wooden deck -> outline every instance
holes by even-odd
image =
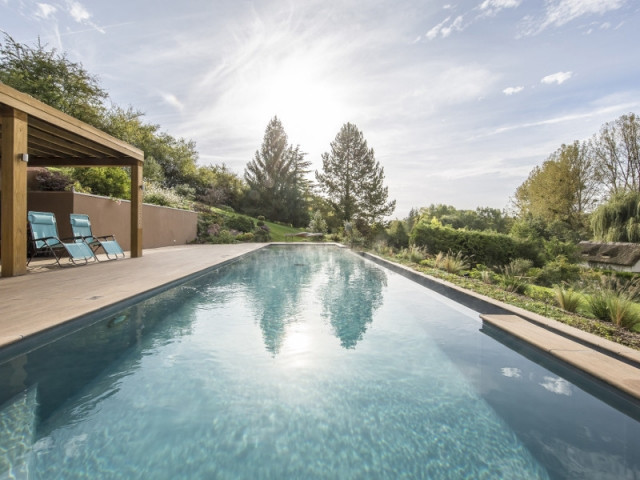
[[[85,266],[63,268],[43,265],[52,263],[51,258],[33,263],[24,276],[0,278],[0,348],[34,334],[161,286],[258,249],[267,244],[236,244],[232,245],[186,245],[145,250],[142,257],[96,263]]]

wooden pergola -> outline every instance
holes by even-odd
[[[0,83],[0,123],[1,229],[0,233],[2,277],[26,274],[27,242],[27,166],[50,167],[70,166],[75,167],[129,167],[131,171],[131,257],[142,257],[142,199],[143,195],[142,172],[144,153],[138,149],[8,86]]]

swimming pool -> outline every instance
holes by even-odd
[[[550,478],[638,478],[640,474],[640,415],[637,406],[480,322],[476,313],[348,251],[332,247],[297,246],[264,248],[238,261],[102,318],[81,330],[50,340],[26,353],[0,356],[0,478],[60,479],[93,478],[421,478],[444,479],[477,478],[543,479]]]

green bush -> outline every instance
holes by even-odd
[[[413,227],[410,237],[410,243],[425,248],[432,253],[451,250],[461,252],[468,257],[473,258],[476,262],[488,265],[506,265],[513,259],[518,258],[530,259],[536,265],[540,264],[541,253],[538,246],[533,242],[514,239],[508,235],[489,232],[458,230],[440,225],[434,222],[421,221]]]
[[[247,233],[242,233],[236,236],[236,240],[238,241],[245,242],[250,242],[254,240],[254,234],[250,232],[245,232]]]
[[[237,231],[245,233],[252,232],[255,226],[254,225],[253,220],[248,217],[244,216],[237,215],[233,215],[225,218],[224,224],[228,229]]]
[[[580,277],[581,269],[578,265],[570,263],[565,256],[559,256],[556,260],[546,263],[541,269],[536,271],[535,278],[535,283],[544,286],[551,286],[555,284],[559,284],[563,282],[570,283],[577,281]]]
[[[264,225],[255,229],[253,233],[254,237],[254,241],[259,242],[269,242],[271,239],[270,230],[268,226],[269,225]]]
[[[398,249],[405,248],[409,247],[409,236],[406,231],[403,221],[396,220],[391,223],[391,227],[387,230],[388,240],[388,244],[394,248]]]
[[[572,313],[576,312],[580,303],[580,294],[571,289],[567,289],[559,285],[554,288],[555,293],[555,297],[558,304],[562,309],[568,312]]]

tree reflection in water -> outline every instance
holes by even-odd
[[[326,263],[325,270],[326,280],[319,293],[322,304],[322,314],[324,318],[328,319],[333,328],[334,333],[340,340],[342,347],[349,349],[354,348],[362,338],[373,318],[373,314],[383,303],[382,289],[387,283],[386,274],[380,269],[364,261],[355,261],[347,255],[332,255],[331,261]]]
[[[243,282],[256,319],[261,328],[266,350],[275,356],[280,352],[287,333],[287,327],[293,323],[313,320],[314,302],[320,302],[320,317],[329,321],[336,336],[344,348],[354,348],[362,338],[372,320],[375,310],[381,306],[383,301],[382,290],[387,281],[385,273],[379,268],[338,249],[328,248],[283,248],[271,247],[250,260],[233,266],[238,269],[237,274],[248,281]]]

